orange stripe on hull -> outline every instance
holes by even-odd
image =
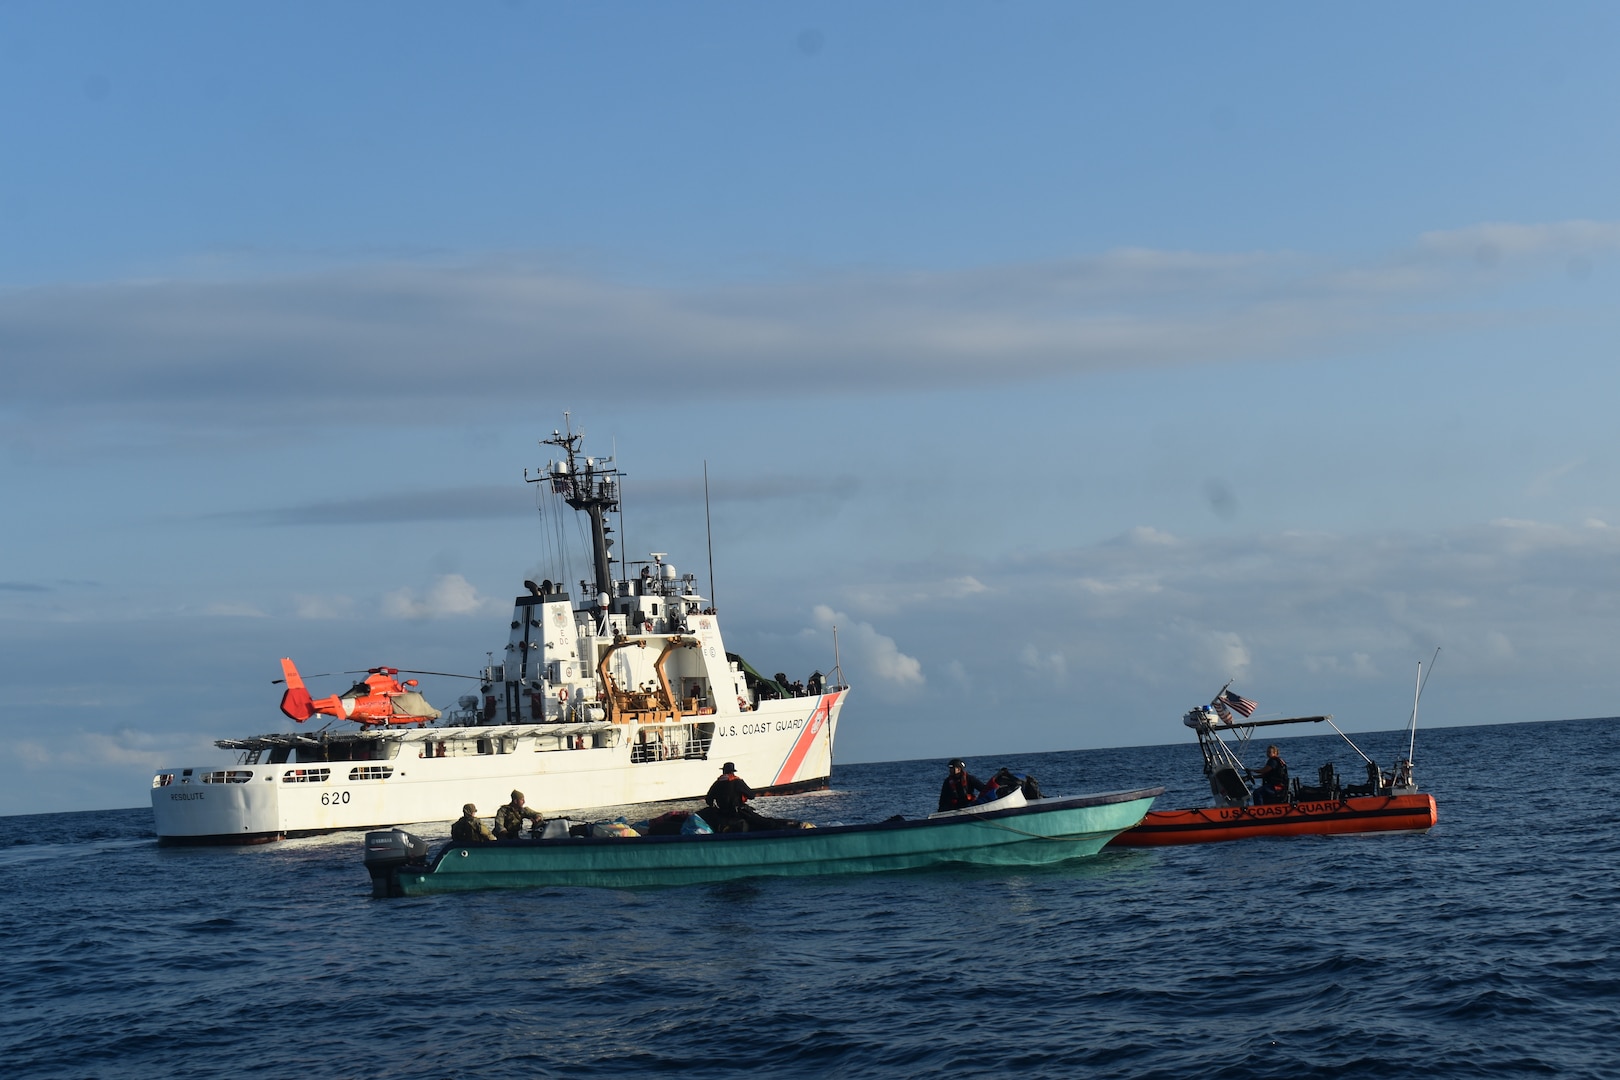
[[[784,762],[772,782],[773,787],[793,782],[811,747],[830,717],[830,710],[839,695],[837,691],[822,696],[811,716],[800,733]]]
[[[1359,797],[1333,801],[1246,807],[1212,808],[1148,812],[1142,823],[1114,837],[1109,846],[1124,847],[1146,847],[1215,842],[1260,837],[1424,831],[1437,822],[1437,806],[1431,794],[1409,795]]]

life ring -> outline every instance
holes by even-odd
[[[651,633],[653,630],[653,624],[649,621],[646,621],[642,624],[644,633]]]
[[[569,699],[570,695],[567,688],[563,688],[558,690],[558,698],[560,703],[566,705]]]
[[[745,698],[740,695],[737,699],[738,706],[740,711],[745,712],[750,711],[750,707]]]

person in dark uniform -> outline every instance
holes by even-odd
[[[476,804],[468,803],[463,806],[463,816],[452,825],[451,838],[454,843],[467,843],[475,841],[493,841],[495,838],[486,825],[478,818]]]
[[[938,811],[944,811],[960,809],[973,803],[977,795],[985,790],[986,785],[966,771],[965,762],[960,758],[951,760],[948,764],[948,774],[942,785],[939,798]]]
[[[498,809],[495,816],[494,834],[496,839],[515,839],[520,838],[525,820],[538,825],[543,824],[544,820],[542,813],[525,807],[525,796],[520,790],[514,790],[511,794],[511,801]]]
[[[705,808],[702,815],[717,832],[748,831],[752,828],[762,828],[764,818],[746,804],[756,793],[737,775],[734,763],[726,762],[722,769],[722,774],[711,786],[705,796]]]
[[[1277,746],[1273,744],[1267,747],[1267,759],[1258,771],[1249,771],[1250,778],[1257,778],[1259,782],[1253,792],[1254,805],[1283,804],[1288,802],[1288,773],[1286,763],[1281,756]]]
[[[725,762],[721,777],[714,782],[705,796],[705,807],[697,813],[717,832],[769,831],[812,827],[799,820],[769,817],[761,814],[748,804],[748,800],[756,797],[756,793],[737,775],[734,763]]]

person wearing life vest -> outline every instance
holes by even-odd
[[[957,810],[972,804],[977,796],[986,790],[987,785],[967,772],[965,762],[958,758],[948,762],[948,773],[941,787],[938,806],[939,811]]]
[[[814,827],[799,820],[764,816],[748,804],[748,800],[756,797],[756,793],[737,775],[734,763],[726,762],[721,777],[714,782],[705,796],[705,807],[696,813],[716,832],[771,831]]]
[[[763,817],[746,803],[757,795],[744,780],[737,776],[735,764],[727,761],[722,768],[722,774],[711,786],[705,796],[704,819],[718,832],[743,831],[765,827]]]
[[[1273,744],[1267,747],[1267,759],[1259,770],[1248,770],[1249,777],[1260,780],[1253,792],[1254,805],[1284,804],[1288,802],[1288,773],[1286,763],[1281,756],[1277,746]]]

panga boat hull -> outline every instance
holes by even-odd
[[[1432,795],[1420,794],[1356,797],[1316,802],[1157,811],[1148,812],[1141,823],[1112,838],[1110,847],[1144,847],[1204,843],[1262,837],[1425,831],[1437,822],[1437,805]]]
[[[894,819],[883,823],[782,831],[681,836],[605,837],[505,841],[446,846],[426,865],[369,866],[376,896],[405,896],[508,887],[561,886],[617,887],[675,885],[765,876],[802,876],[906,870],[954,864],[1012,867],[1036,866],[1095,855],[1110,839],[1141,820],[1162,787],[1039,800],[1022,807],[940,819]]]

